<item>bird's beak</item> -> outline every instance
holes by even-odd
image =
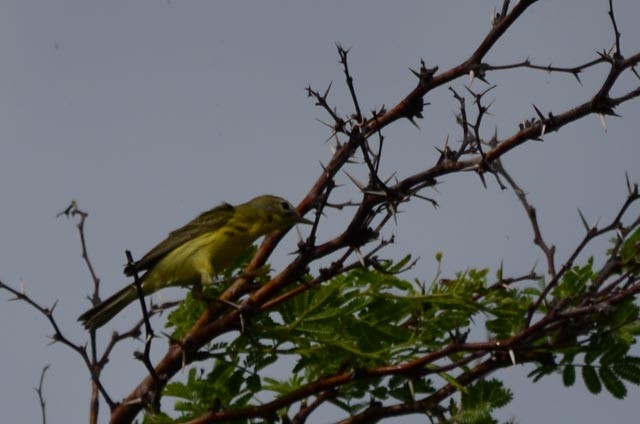
[[[302,224],[313,225],[313,221],[310,220],[303,217],[299,215],[296,221],[296,224]]]

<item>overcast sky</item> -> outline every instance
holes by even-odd
[[[364,110],[395,105],[417,82],[407,68],[418,69],[420,58],[443,70],[466,59],[490,28],[489,16],[501,1],[278,1],[246,2],[116,0],[99,2],[82,0],[3,0],[0,4],[0,199],[0,280],[15,286],[23,284],[28,294],[47,306],[58,300],[55,316],[68,337],[80,343],[86,336],[75,318],[89,306],[90,278],[82,262],[75,222],[55,216],[74,198],[89,215],[86,232],[91,257],[107,295],[127,283],[121,274],[125,248],[140,256],[173,229],[221,201],[236,203],[264,193],[279,194],[295,203],[302,198],[331,154],[327,144],[328,130],[316,120],[327,118],[305,95],[306,85],[322,90],[334,81],[330,100],[343,115],[351,112],[334,43],[350,47],[351,68]],[[576,212],[579,208],[590,222],[607,221],[625,198],[625,171],[634,182],[640,180],[639,101],[619,107],[620,119],[608,119],[606,133],[596,117],[588,118],[511,153],[503,160],[536,204],[544,233],[563,259],[585,232]],[[396,259],[407,252],[422,258],[410,276],[429,281],[435,275],[434,253],[444,251],[445,274],[475,266],[497,268],[502,260],[511,276],[525,273],[542,258],[532,246],[528,221],[512,192],[500,190],[490,177],[486,190],[474,174],[445,177],[434,195],[441,208],[418,203],[404,209],[397,226],[388,226],[385,235],[395,234],[398,243],[385,252]],[[77,355],[61,345],[49,345],[51,328],[41,315],[2,292],[0,296],[1,384],[0,409],[5,422],[38,423],[40,412],[34,390],[43,365],[51,364],[45,384],[49,423],[87,421],[90,377]],[[486,60],[493,64],[515,63],[529,57],[536,63],[572,66],[594,59],[596,50],[608,49],[613,41],[605,0],[540,1],[511,29]],[[631,388],[627,402],[588,394],[581,382],[567,390],[556,375],[533,385],[525,376],[530,368],[517,367],[501,372],[516,397],[499,415],[528,424],[543,422],[628,422],[637,419],[638,388]],[[522,70],[490,74],[494,116],[488,118],[485,133],[504,137],[516,131],[518,122],[533,116],[532,102],[545,111],[560,112],[589,98],[607,70],[602,66],[582,76],[582,87],[573,77]],[[395,123],[386,130],[385,174],[400,170],[400,177],[424,169],[437,161],[435,146],[461,138],[454,119],[456,103],[445,86],[430,94],[420,131],[407,122]],[[145,372],[132,358],[132,344],[117,348],[103,381],[115,400],[124,397]],[[620,0],[616,4],[624,54],[638,52],[640,4]],[[320,232],[327,238],[338,230],[347,216],[329,215]],[[295,241],[291,236],[274,255],[273,265],[283,264]],[[342,198],[357,198],[345,175],[340,176]],[[136,310],[114,320],[114,327],[123,329]],[[615,95],[638,85],[629,77],[614,91]],[[452,84],[462,93],[467,79]],[[165,350],[161,340],[154,355],[158,358]]]

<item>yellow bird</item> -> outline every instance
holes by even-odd
[[[215,276],[229,266],[253,244],[256,239],[273,231],[288,228],[297,223],[311,224],[310,221],[300,216],[289,202],[279,197],[264,194],[245,203],[235,206],[225,203],[200,215],[182,227],[170,233],[167,238],[152,249],[131,267],[125,267],[124,273],[132,277],[134,269],[138,272],[146,271],[141,277],[141,285],[144,295],[149,295],[163,288],[173,286],[190,286],[211,284]],[[95,330],[109,321],[130,303],[137,299],[137,292],[135,284],[131,284],[81,315],[78,320],[89,330]]]

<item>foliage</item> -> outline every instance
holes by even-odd
[[[89,344],[74,343],[64,335],[50,308],[43,307],[26,294],[0,281],[0,287],[37,309],[53,325],[55,341],[65,344],[80,356],[92,376],[92,399],[104,399],[110,409],[112,422],[132,422],[144,407],[144,422],[305,422],[317,409],[330,403],[343,412],[347,423],[366,423],[408,414],[424,414],[433,422],[494,423],[496,410],[508,404],[513,396],[501,380],[488,378],[497,369],[527,365],[532,383],[552,373],[561,374],[565,387],[581,383],[594,395],[605,391],[622,400],[629,384],[640,384],[640,359],[630,351],[640,332],[639,310],[636,299],[640,286],[640,215],[637,211],[638,186],[627,180],[627,197],[606,225],[589,225],[580,212],[586,234],[564,258],[546,238],[535,208],[502,161],[511,151],[594,114],[605,124],[606,115],[617,116],[616,107],[640,97],[640,89],[627,90],[619,80],[636,75],[640,54],[624,52],[611,0],[608,14],[615,46],[569,67],[534,64],[529,60],[504,65],[486,62],[516,21],[537,1],[523,0],[516,2],[504,1],[501,9],[492,14],[491,28],[461,63],[445,71],[420,61],[416,84],[395,106],[366,110],[361,105],[347,59],[349,50],[336,46],[353,110],[342,112],[329,103],[329,90],[307,89],[307,94],[326,115],[335,152],[296,209],[314,222],[289,263],[273,274],[265,263],[281,239],[281,231],[268,236],[259,249],[253,249],[201,293],[190,294],[168,317],[169,343],[165,357],[153,364],[150,349],[159,345],[149,317],[175,304],[153,305],[129,331],[114,334],[101,352],[96,331],[89,332]],[[409,255],[396,262],[382,259],[377,254],[393,241],[382,238],[386,224],[398,219],[399,205],[410,202],[436,202],[423,193],[451,174],[477,176],[485,186],[492,180],[501,189],[511,189],[527,214],[535,244],[544,258],[544,275],[535,270],[517,277],[470,267],[444,279],[439,271],[430,285],[401,278],[402,272],[414,265]],[[485,118],[493,112],[488,96],[494,85],[479,90],[473,81],[488,82],[488,76],[521,69],[574,76],[581,83],[580,75],[597,67],[606,68],[606,76],[591,88],[592,96],[543,114],[534,104],[536,117],[512,124],[501,139],[496,128],[488,139]],[[455,121],[461,142],[449,144],[448,137],[424,168],[404,169],[387,177],[380,172],[387,168],[384,130],[394,122],[422,120],[427,95],[446,86],[458,105]],[[148,373],[121,403],[114,401],[100,379],[113,347],[120,341],[139,337],[144,331],[144,352],[135,352]],[[94,303],[99,300],[99,280],[89,260],[83,229],[87,215],[73,202],[61,215],[78,217],[82,254],[95,285]],[[346,226],[333,234],[319,234],[336,210],[353,211]],[[334,193],[348,167],[369,178],[364,182],[346,173],[353,185],[346,201]],[[609,251],[586,260],[586,247],[600,237],[613,237]],[[161,400],[174,399],[174,413],[168,414]],[[97,421],[99,402],[92,402],[90,414]],[[453,81],[469,81],[462,90]]]
[[[330,402],[350,414],[356,414],[376,403],[382,404],[390,401],[411,402],[420,397],[432,395],[447,385],[460,392],[459,402],[452,401],[439,413],[454,423],[494,423],[492,412],[511,402],[512,395],[499,379],[479,380],[466,386],[458,380],[473,368],[465,360],[479,345],[486,347],[478,359],[504,352],[493,348],[525,331],[528,312],[545,286],[543,282],[508,286],[500,281],[500,271],[489,284],[489,271],[472,269],[458,273],[454,279],[439,279],[426,290],[421,284],[401,279],[395,274],[412,260],[408,255],[398,263],[387,261],[378,269],[357,268],[333,278],[325,284],[312,287],[306,279],[306,291],[279,304],[274,309],[250,316],[245,332],[229,340],[208,346],[207,354],[212,360],[189,370],[186,381],[167,384],[164,394],[177,399],[175,409],[180,417],[176,422],[186,421],[210,410],[230,411],[263,404],[264,400],[290,396],[316,381],[351,373],[350,381],[332,391]],[[590,392],[598,394],[603,388],[617,398],[625,398],[627,384],[640,384],[640,359],[628,353],[640,330],[637,307],[631,298],[616,304],[610,304],[605,312],[595,309],[575,321],[543,329],[513,348],[499,367],[511,366],[511,362],[533,362],[532,382],[554,372],[561,372],[565,386],[576,384],[576,368],[580,369],[583,381]],[[553,302],[563,305],[561,311],[574,311],[585,298],[596,276],[593,257],[583,264],[572,267],[553,290]],[[189,300],[174,312],[170,321],[171,327],[190,326],[198,315],[188,312],[200,300]],[[448,346],[459,346],[449,354],[417,366],[410,365]],[[488,339],[469,340],[481,325],[487,333]],[[638,255],[638,246],[626,243],[624,255]],[[547,316],[553,308],[549,305],[540,305],[538,315]],[[386,367],[397,367],[399,372],[385,374],[375,372]],[[277,413],[288,416],[292,404]],[[446,367],[462,360],[460,367]]]

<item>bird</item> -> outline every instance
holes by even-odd
[[[156,245],[140,259],[124,268],[125,275],[130,277],[139,272],[145,272],[140,278],[141,291],[146,296],[166,287],[177,286],[191,286],[200,287],[213,283],[215,277],[238,259],[260,237],[274,231],[287,229],[296,224],[311,224],[310,220],[304,219],[286,199],[272,195],[263,195],[236,206],[225,203],[203,213],[183,226],[169,233],[165,240]],[[128,305],[138,298],[136,283],[132,283],[82,314],[78,319],[88,331],[93,331],[104,325]]]

